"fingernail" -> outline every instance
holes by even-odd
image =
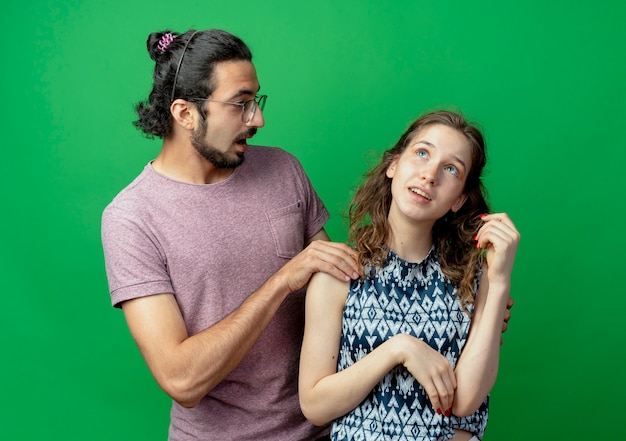
[[[483,214],[479,215],[480,219],[482,219],[488,215],[486,214]]]
[[[448,417],[451,415],[451,410],[449,409],[445,411],[445,416]]]
[[[436,411],[438,415],[441,415],[442,413],[441,409],[437,408]]]
[[[478,239],[478,235],[475,235],[473,238],[473,240],[477,240]]]
[[[480,243],[477,243],[476,246],[476,248],[481,248]]]

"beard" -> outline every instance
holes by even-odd
[[[205,138],[208,125],[205,118],[197,130],[192,133],[191,142],[197,152],[217,168],[228,169],[233,169],[241,165],[245,161],[244,152],[237,152],[236,157],[232,157],[225,153],[209,145]],[[253,128],[237,136],[235,142],[246,139],[250,135],[254,135],[257,129]]]

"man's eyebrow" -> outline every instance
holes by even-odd
[[[258,89],[255,93],[253,90],[249,89],[241,89],[234,93],[229,99],[231,101],[239,99],[246,96],[252,96],[254,97],[260,90],[260,85]]]

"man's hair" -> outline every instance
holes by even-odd
[[[155,62],[152,90],[147,101],[139,102],[135,108],[139,119],[133,124],[151,138],[155,136],[163,138],[169,135],[172,129],[172,119],[169,106],[177,98],[188,99],[209,97],[216,87],[213,80],[214,69],[217,63],[228,61],[252,61],[251,51],[241,39],[223,30],[212,29],[201,31],[190,30],[182,34],[166,30],[149,34],[147,41],[147,48],[150,56]],[[196,104],[202,114],[201,104]]]
[[[460,113],[444,110],[424,114],[412,123],[393,147],[385,151],[378,165],[365,174],[365,181],[356,192],[349,208],[349,239],[358,252],[360,265],[378,268],[383,267],[388,251],[387,242],[390,232],[388,215],[392,200],[391,187],[391,179],[387,177],[386,172],[393,160],[403,153],[417,133],[426,127],[437,123],[455,129],[468,140],[471,150],[471,166],[467,176],[463,192],[468,197],[461,208],[455,213],[450,212],[435,222],[433,229],[433,242],[441,264],[442,271],[458,287],[462,305],[473,303],[473,298],[477,272],[482,264],[482,250],[476,248],[474,237],[483,223],[478,216],[489,212],[486,191],[481,179],[482,170],[486,164],[486,153],[484,139],[479,129],[467,122]]]

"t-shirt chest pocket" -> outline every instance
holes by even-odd
[[[292,258],[302,250],[304,245],[304,232],[302,210],[302,205],[299,200],[297,203],[281,208],[265,212],[276,249],[277,255],[282,258]]]

